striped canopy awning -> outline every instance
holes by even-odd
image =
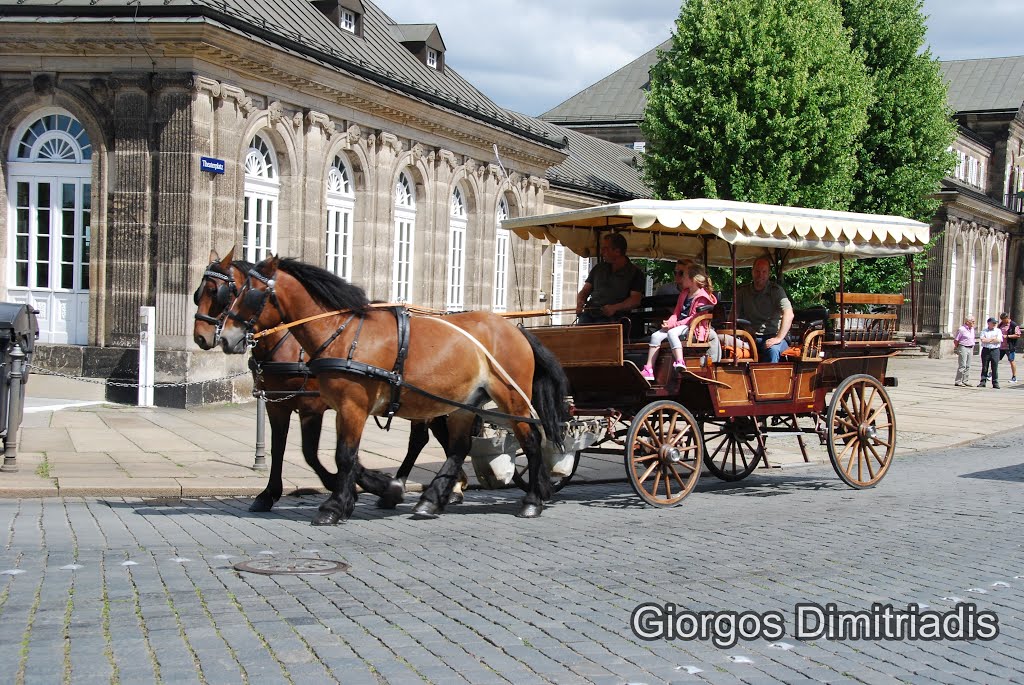
[[[926,249],[929,241],[929,225],[901,217],[788,207],[708,199],[675,201],[637,200],[564,212],[505,220],[502,225],[521,238],[538,238],[563,245],[582,257],[596,257],[601,235],[612,231],[621,233],[627,240],[629,256],[662,259],[689,257],[704,261],[711,266],[731,266],[730,245],[735,249],[737,266],[749,266],[757,257],[772,256],[783,260],[786,268],[796,268],[837,260],[841,256],[852,258],[885,257],[918,253]]]

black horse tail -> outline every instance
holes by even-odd
[[[547,439],[561,450],[564,443],[566,423],[570,418],[566,399],[569,393],[569,383],[561,365],[552,352],[543,346],[541,342],[524,328],[519,329],[529,342],[534,353],[535,367],[532,388],[532,403],[539,417]]]

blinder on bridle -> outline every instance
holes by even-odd
[[[275,290],[275,280],[271,277],[265,276],[254,267],[247,274],[245,284],[240,292],[242,296],[241,305],[242,310],[249,310],[253,312],[249,319],[244,319],[242,315],[233,311],[228,311],[227,316],[233,320],[243,324],[246,328],[250,338],[261,315],[268,301],[278,308]],[[267,287],[263,289],[253,289],[252,279],[256,279]],[[255,341],[251,340],[249,345],[254,345]]]
[[[232,302],[237,295],[237,288],[233,280],[230,276],[208,268],[204,273],[204,280],[213,279],[222,281],[214,293],[213,302],[218,308],[218,316],[216,317],[195,312],[194,319],[216,326],[215,339],[219,338],[221,329],[223,325],[223,312]],[[202,283],[193,296],[194,303],[198,306],[202,296],[203,288]]]

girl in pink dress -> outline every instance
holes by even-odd
[[[642,370],[642,376],[648,380],[654,380],[653,363],[662,342],[667,338],[673,354],[675,368],[681,368],[685,366],[683,359],[682,342],[688,334],[692,319],[700,313],[699,309],[704,306],[717,304],[717,299],[711,291],[712,285],[706,272],[702,266],[691,262],[678,262],[673,273],[680,293],[672,315],[662,323],[662,327],[651,336],[648,359]],[[709,333],[709,323],[706,319],[700,325],[694,336],[696,341],[705,342]]]

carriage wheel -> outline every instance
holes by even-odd
[[[520,452],[515,456],[514,463],[514,470],[512,478],[514,483],[525,492],[529,492],[529,479],[528,464],[525,455]],[[571,472],[565,476],[549,476],[551,492],[553,494],[558,492],[570,482],[575,474],[579,465],[582,451],[576,451],[574,457]]]
[[[833,393],[828,408],[827,448],[831,462],[838,476],[851,487],[858,489],[870,487],[879,482],[888,470],[895,450],[896,430],[895,416],[890,399],[882,384],[870,375],[855,375],[845,379]]]
[[[703,445],[698,425],[692,414],[680,404],[670,401],[657,401],[648,405],[635,415],[629,429],[625,453],[625,466],[632,488],[648,504],[660,507],[676,506],[693,490],[700,476]]]
[[[741,480],[751,474],[764,456],[764,445],[754,418],[748,417],[731,417],[720,419],[712,419],[704,421],[702,428],[705,448],[704,463],[715,476],[725,481],[732,482]]]

